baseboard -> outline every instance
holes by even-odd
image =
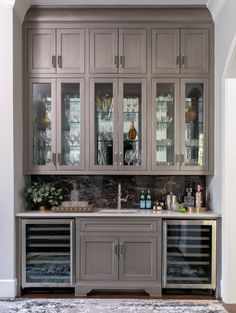
[[[11,279],[13,280],[8,279],[10,280],[0,280],[0,297],[15,297],[17,293],[17,279]]]

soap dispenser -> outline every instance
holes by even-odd
[[[71,191],[70,200],[73,202],[78,202],[79,198],[79,193],[77,189],[77,183],[75,182],[73,182],[73,189]]]

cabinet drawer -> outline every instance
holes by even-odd
[[[109,219],[97,220],[99,219],[92,219],[80,220],[79,223],[79,231],[83,231],[104,232],[119,231],[130,232],[156,232],[158,228],[157,225],[157,221],[149,220],[142,220],[136,219],[138,220],[116,219],[116,220],[107,218]]]

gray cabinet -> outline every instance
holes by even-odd
[[[109,281],[118,279],[118,237],[112,236],[92,236],[86,235],[80,237],[80,242],[81,246],[80,251],[80,261],[81,265],[80,270],[80,278],[83,280],[96,280]]]
[[[125,29],[103,28],[92,28],[90,31],[90,73],[146,73],[146,51],[147,47],[146,36],[146,29],[132,28]]]
[[[157,79],[153,80],[153,107],[152,111],[153,121],[153,135],[152,142],[153,148],[152,169],[156,171],[170,171],[178,173],[178,171],[185,172],[191,172],[193,173],[197,171],[203,173],[208,171],[209,165],[209,151],[208,126],[207,122],[209,118],[208,83],[207,79],[201,78],[199,79]]]
[[[134,236],[121,236],[119,239],[119,248],[120,246],[119,255],[119,279],[127,281],[142,281],[156,280],[157,268],[157,242],[156,237],[152,237]]]
[[[56,72],[56,44],[55,29],[43,29],[29,29],[28,32],[27,49],[28,53],[27,55],[28,73],[40,73],[51,74]]]
[[[37,74],[44,73],[42,74],[71,73],[84,73],[84,52],[85,46],[84,29],[36,29],[28,29],[28,44],[27,48],[28,52],[27,58],[28,68],[28,74]]]
[[[91,218],[85,219],[77,220],[77,273],[76,294],[85,294],[94,289],[143,289],[153,295],[160,295],[161,291],[161,220],[154,221],[149,219],[145,220],[128,218],[124,219],[110,218],[102,219]]]
[[[27,128],[28,130],[27,145],[28,154],[26,167],[31,172],[37,172],[52,173],[58,170],[63,171],[81,170],[84,169],[84,95],[84,83],[83,79],[42,79],[37,78],[28,80],[28,117]]]
[[[125,170],[134,171],[146,169],[146,127],[145,123],[146,119],[146,79],[118,79],[100,78],[98,79],[91,79],[90,84],[91,99],[90,106],[90,170],[103,171],[118,171]]]
[[[204,28],[196,29],[164,29],[152,29],[152,73],[171,73],[175,74],[178,73],[187,74],[208,73],[209,69],[209,30]]]

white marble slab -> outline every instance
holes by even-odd
[[[49,218],[54,217],[58,218],[58,217],[62,218],[62,217],[66,218],[71,217],[109,217],[146,217],[169,218],[195,219],[204,218],[208,219],[215,218],[219,218],[221,215],[213,211],[209,211],[202,213],[184,213],[162,210],[164,211],[156,211],[144,209],[142,210],[138,210],[134,213],[125,212],[125,209],[122,210],[122,212],[114,212],[114,208],[110,213],[107,209],[105,213],[100,212],[98,208],[95,211],[87,213],[64,212],[60,212],[44,211],[43,212],[37,211],[23,211],[16,214],[17,217],[21,217],[25,218],[29,217],[34,218]]]

